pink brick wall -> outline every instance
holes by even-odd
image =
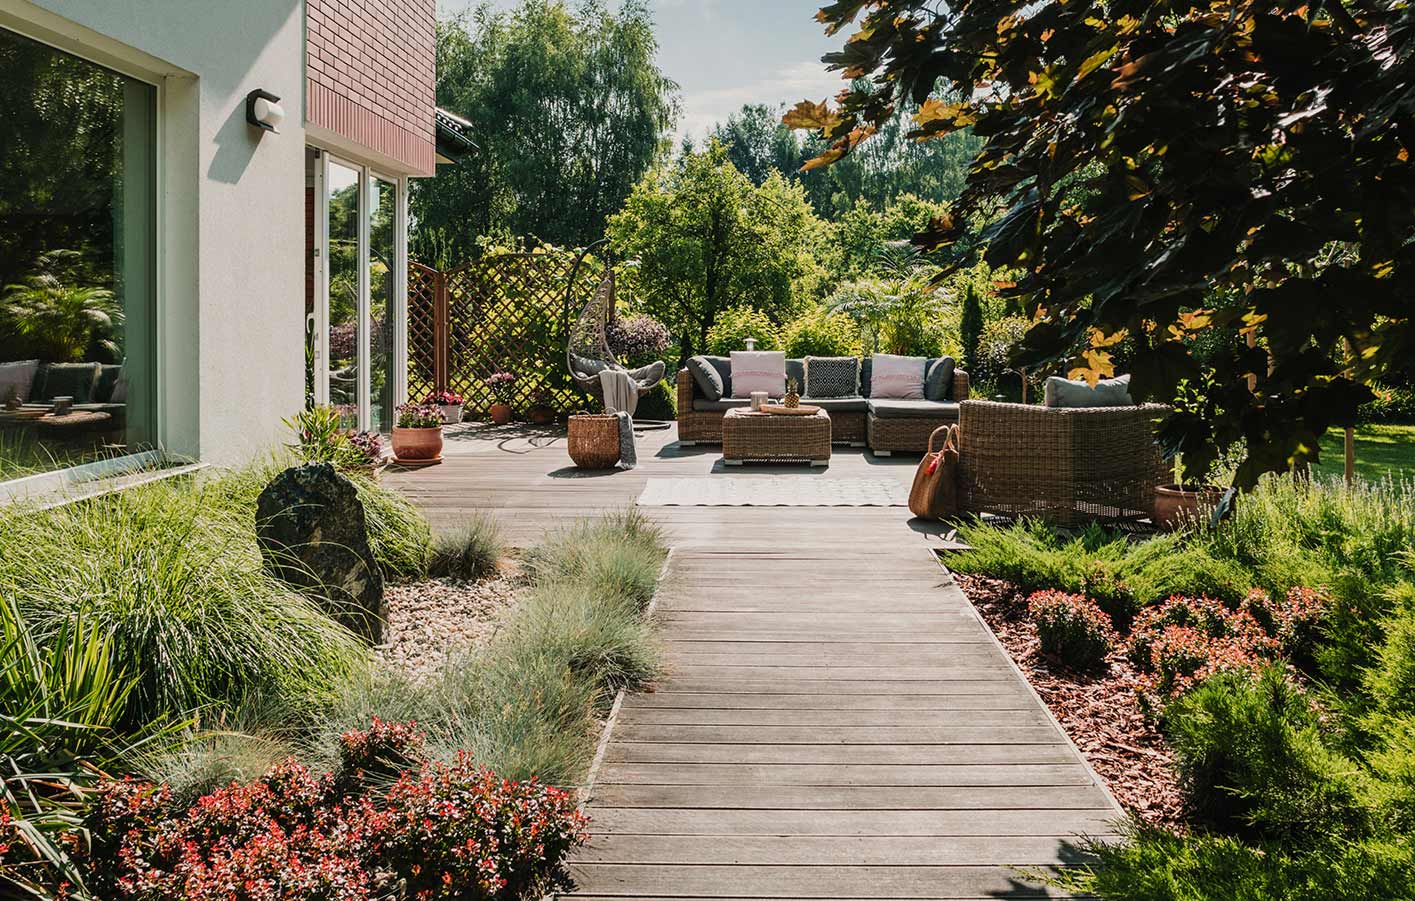
[[[435,0],[307,0],[307,120],[405,164],[410,175],[429,175],[434,172],[435,124]]]

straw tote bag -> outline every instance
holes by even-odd
[[[937,519],[955,515],[958,511],[957,471],[958,467],[957,424],[938,427],[930,436],[928,451],[919,464],[909,496],[909,509],[915,516]]]

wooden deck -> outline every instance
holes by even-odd
[[[649,511],[667,527],[675,549],[655,613],[669,669],[654,691],[625,697],[590,795],[593,839],[571,866],[580,898],[967,899],[1051,896],[1017,872],[1077,862],[1076,836],[1109,836],[1121,812],[930,553],[938,530],[910,523],[907,510],[895,507],[661,507]],[[386,478],[418,500],[438,526],[452,525],[475,509],[493,510],[518,542],[531,543],[548,525],[632,503],[648,479],[721,472],[726,478],[788,472],[799,478],[911,478],[917,458],[874,458],[860,450],[838,448],[827,470],[782,466],[723,469],[717,448],[679,448],[665,432],[642,436],[640,469],[607,475],[583,475],[570,468],[562,437],[474,429],[472,438],[451,440],[442,466]]]

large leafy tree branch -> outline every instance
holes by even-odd
[[[1370,2],[1086,2],[846,0],[822,8],[817,16],[831,34],[849,33],[845,46],[823,60],[856,81],[831,104],[802,102],[784,120],[831,142],[807,167],[827,166],[862,145],[901,104],[918,104],[913,138],[931,141],[966,127],[985,139],[958,204],[915,239],[926,249],[956,246],[979,220],[988,264],[1022,270],[1013,292],[1035,320],[1018,350],[1018,363],[1061,362],[1094,378],[1112,371],[1111,347],[1125,333],[1136,340],[1132,387],[1141,397],[1179,402],[1161,428],[1165,445],[1201,467],[1230,444],[1246,444],[1239,482],[1316,457],[1318,436],[1330,426],[1350,423],[1368,391],[1359,382],[1411,366],[1411,310],[1415,303],[1415,116],[1415,12],[1398,0]],[[1195,340],[1218,328],[1243,336],[1199,360]]]

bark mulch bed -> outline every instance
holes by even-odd
[[[1078,674],[1041,655],[1035,627],[1027,615],[1026,594],[1005,580],[954,573],[953,577],[1069,735],[1123,807],[1144,823],[1172,828],[1184,826],[1183,801],[1172,766],[1172,758],[1161,735],[1142,713],[1137,696],[1138,675],[1119,648],[1111,653],[1104,674]]]
[[[388,586],[385,591],[389,607],[389,618],[383,644],[378,652],[384,661],[404,669],[419,679],[432,675],[454,655],[484,646],[496,631],[502,612],[516,603],[518,593],[525,583],[514,562],[503,561],[501,571],[472,583],[451,579],[431,579],[406,585]]]

